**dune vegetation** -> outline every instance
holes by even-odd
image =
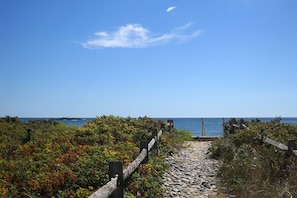
[[[287,145],[288,139],[296,139],[297,133],[297,126],[289,124],[281,123],[280,117],[270,122],[260,122],[260,120],[253,120],[249,122],[242,120],[231,119],[228,123],[225,123],[223,137],[215,142],[211,147],[212,157],[218,159],[223,163],[218,174],[227,193],[235,195],[238,197],[297,197],[297,157],[287,152],[281,150],[264,142],[262,138],[267,137]]]
[[[151,138],[153,128],[160,126],[163,121],[147,118],[126,118],[111,116],[104,116],[98,117],[94,120],[85,123],[83,127],[68,126],[53,120],[39,120],[23,122],[17,118],[7,117],[0,119],[0,197],[87,197],[107,182],[108,182],[108,162],[112,160],[119,160],[123,162],[124,168],[139,154],[139,144],[140,140]],[[147,164],[142,164],[137,170],[125,183],[125,196],[130,197],[137,195],[141,195],[142,197],[163,196],[163,191],[160,186],[161,180],[161,176],[166,169],[166,165],[164,159],[167,154],[171,153],[178,144],[191,137],[190,133],[174,129],[170,132],[165,132],[161,137],[159,147],[159,152],[155,151],[150,153],[150,157]]]

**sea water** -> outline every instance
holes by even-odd
[[[201,118],[157,118],[155,119],[166,120],[173,120],[174,122],[174,127],[179,130],[187,130],[191,132],[193,136],[201,136],[202,134],[202,122]],[[223,118],[204,118],[204,123],[205,131],[207,136],[221,136],[223,133]],[[83,126],[83,124],[91,120],[93,120],[96,118],[82,118],[78,119],[56,120],[66,125],[73,125],[81,127]],[[281,122],[284,123],[294,124],[297,125],[297,118],[281,118]],[[263,122],[268,122],[275,119],[276,118],[270,117],[272,118],[258,118]],[[26,122],[30,120],[36,120],[41,118],[21,118],[20,117],[21,120]],[[250,121],[256,118],[242,118],[242,119]],[[224,120],[226,123],[229,119],[230,118],[225,118]],[[42,118],[43,119],[50,119],[48,118]]]
[[[174,127],[179,130],[186,130],[191,131],[192,135],[195,136],[201,136],[202,134],[202,122],[201,118],[159,118],[162,120],[173,120],[174,124]],[[204,125],[205,131],[207,136],[221,136],[223,133],[223,119],[221,118],[204,118]]]

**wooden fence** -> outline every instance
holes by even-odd
[[[279,149],[287,152],[296,156],[297,156],[297,150],[296,141],[297,140],[293,139],[288,140],[288,146],[283,144],[279,142],[277,142],[267,137],[263,137],[263,140],[264,142],[269,144],[273,146],[278,148]]]
[[[103,186],[98,190],[92,194],[89,198],[109,198],[107,197],[116,198],[122,198],[123,196],[124,181],[132,174],[141,163],[146,163],[148,160],[148,156],[149,152],[152,148],[157,149],[158,147],[158,142],[159,138],[162,134],[165,129],[165,125],[161,125],[161,128],[158,132],[158,129],[154,129],[153,132],[152,138],[149,142],[146,140],[142,140],[140,143],[140,153],[132,163],[128,165],[126,169],[124,171],[122,166],[122,162],[118,161],[113,161],[109,162],[109,177],[110,181]],[[170,131],[173,127],[173,122],[172,120],[168,120],[168,126]]]
[[[202,133],[201,136],[192,136],[193,140],[202,141],[214,141],[222,137],[220,136],[207,136],[206,133],[204,122],[204,118],[201,118],[201,122],[202,130],[201,129]],[[222,118],[222,125],[224,129],[224,118]]]

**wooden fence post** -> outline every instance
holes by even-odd
[[[170,131],[174,128],[174,124],[173,120],[167,120],[168,125],[169,127],[169,131]]]
[[[202,126],[202,136],[206,136],[206,133],[204,124],[204,120],[205,119],[201,118]]]
[[[152,132],[153,139],[154,137],[155,139],[155,143],[153,147],[151,148],[156,149],[158,149],[158,129],[156,128],[154,128]]]
[[[117,189],[111,194],[110,198],[123,198],[123,186],[124,188],[123,181],[123,171],[122,162],[118,161],[112,161],[110,162],[109,163],[109,180],[110,180],[117,175],[118,176],[117,181]]]
[[[288,142],[288,152],[290,153],[294,152],[292,151],[297,149],[295,139],[289,139]]]
[[[148,141],[146,140],[141,140],[140,143],[140,154],[144,148],[145,149],[147,150],[147,154],[143,161],[140,163],[144,164],[148,162],[148,157],[149,153],[148,148]]]

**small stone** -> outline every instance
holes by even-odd
[[[171,189],[175,192],[178,192],[180,190],[176,188]]]
[[[167,163],[170,165],[170,169],[163,175],[163,186],[165,191],[164,196],[165,198],[172,197],[201,197],[205,198],[209,195],[213,195],[217,193],[216,180],[216,175],[219,165],[219,161],[210,158],[208,149],[211,143],[205,142],[188,142],[184,145],[189,145],[182,148],[176,153],[166,159]]]
[[[205,188],[210,188],[210,184],[209,186],[208,182],[202,182],[202,186],[207,187]]]

